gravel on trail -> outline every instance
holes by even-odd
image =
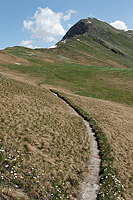
[[[84,120],[84,122],[86,126],[90,139],[90,159],[88,161],[88,166],[90,170],[89,174],[87,176],[83,182],[81,187],[81,191],[77,199],[80,200],[95,200],[97,199],[97,195],[100,188],[100,178],[99,174],[100,170],[100,159],[98,147],[96,139],[94,135],[96,134],[92,131],[92,130],[88,122]]]

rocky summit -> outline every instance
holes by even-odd
[[[74,37],[78,35],[87,35],[87,36],[92,38],[94,42],[96,42],[106,48],[117,54],[124,56],[126,55],[126,52],[122,51],[126,48],[124,47],[125,46],[128,46],[131,50],[131,45],[133,45],[133,31],[131,30],[126,31],[120,30],[119,30],[115,28],[103,21],[99,20],[95,18],[84,18],[86,19],[82,19],[75,24],[75,25],[71,27],[62,39],[62,41],[64,41]],[[124,44],[124,46],[123,46],[122,45]]]
[[[133,37],[133,30],[123,31],[124,30],[119,30],[113,27],[107,23],[101,20],[99,20],[95,18],[84,18],[86,19],[82,19],[76,23],[76,24],[71,27],[62,39],[63,40],[69,39],[75,36],[75,35],[88,34],[88,36],[95,36],[100,37],[104,39],[111,39],[111,34],[112,32],[118,34],[122,34],[128,37]]]

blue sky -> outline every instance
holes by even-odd
[[[120,29],[133,29],[133,0],[70,0],[10,0],[0,0],[0,49],[2,49],[11,46],[17,46],[21,45],[33,48],[38,47],[48,47],[53,45],[60,40],[68,29],[78,21],[82,18],[91,17],[95,17],[104,21],[108,23],[112,23],[112,25]]]

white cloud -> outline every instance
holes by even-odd
[[[71,15],[76,13],[76,11],[71,9],[72,10],[69,10],[67,11],[67,15],[63,16],[64,21],[66,21],[70,19]]]
[[[26,46],[34,42],[32,41],[34,40],[22,40],[20,44],[23,46]]]
[[[29,30],[32,29],[32,25],[34,24],[33,21],[28,21],[24,20],[23,24],[25,29]]]
[[[53,12],[52,10],[48,8],[49,7],[43,8],[39,7],[37,11],[35,13],[31,20],[24,20],[23,24],[25,29],[30,30],[31,30],[32,34],[33,34],[33,38],[37,38],[42,39],[46,42],[49,42],[56,41],[56,37],[59,36],[63,36],[66,32],[61,24],[61,20],[63,19],[63,13],[58,12],[58,13]]]
[[[23,23],[23,30],[25,29],[31,31],[32,35],[32,38],[40,39],[44,41],[45,42],[54,42],[56,41],[56,37],[60,36],[64,36],[66,32],[63,27],[61,23],[62,20],[66,21],[70,19],[72,14],[74,14],[77,12],[73,10],[68,10],[66,16],[65,14],[61,12],[57,12],[57,13],[48,8],[49,7],[43,8],[39,7],[32,18],[29,20],[24,20]],[[68,26],[70,27],[71,25],[69,24]]]
[[[58,45],[53,45],[49,47],[46,49],[56,48],[57,46]]]
[[[38,46],[34,46],[34,49],[40,48],[44,48],[45,47]]]
[[[22,40],[20,43],[21,46],[24,46],[29,48],[33,48],[32,43],[35,41],[31,40]]]
[[[125,22],[119,20],[116,20],[116,21],[109,24],[117,29],[123,30],[127,30],[128,29],[125,23]]]
[[[45,37],[43,40],[46,42],[56,42],[57,40],[53,37]]]

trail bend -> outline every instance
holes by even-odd
[[[85,178],[83,182],[82,181],[81,189],[79,192],[79,194],[76,200],[95,200],[97,199],[97,195],[100,188],[100,178],[99,174],[100,170],[100,164],[101,160],[99,154],[98,145],[96,139],[95,134],[92,130],[89,124],[89,122],[83,119],[84,123],[86,127],[86,129],[89,135],[90,141],[90,155],[88,159],[87,165],[90,170],[88,174]],[[75,111],[68,103],[57,94],[52,91],[52,93],[62,100],[63,101],[81,117],[83,118],[80,114]]]

